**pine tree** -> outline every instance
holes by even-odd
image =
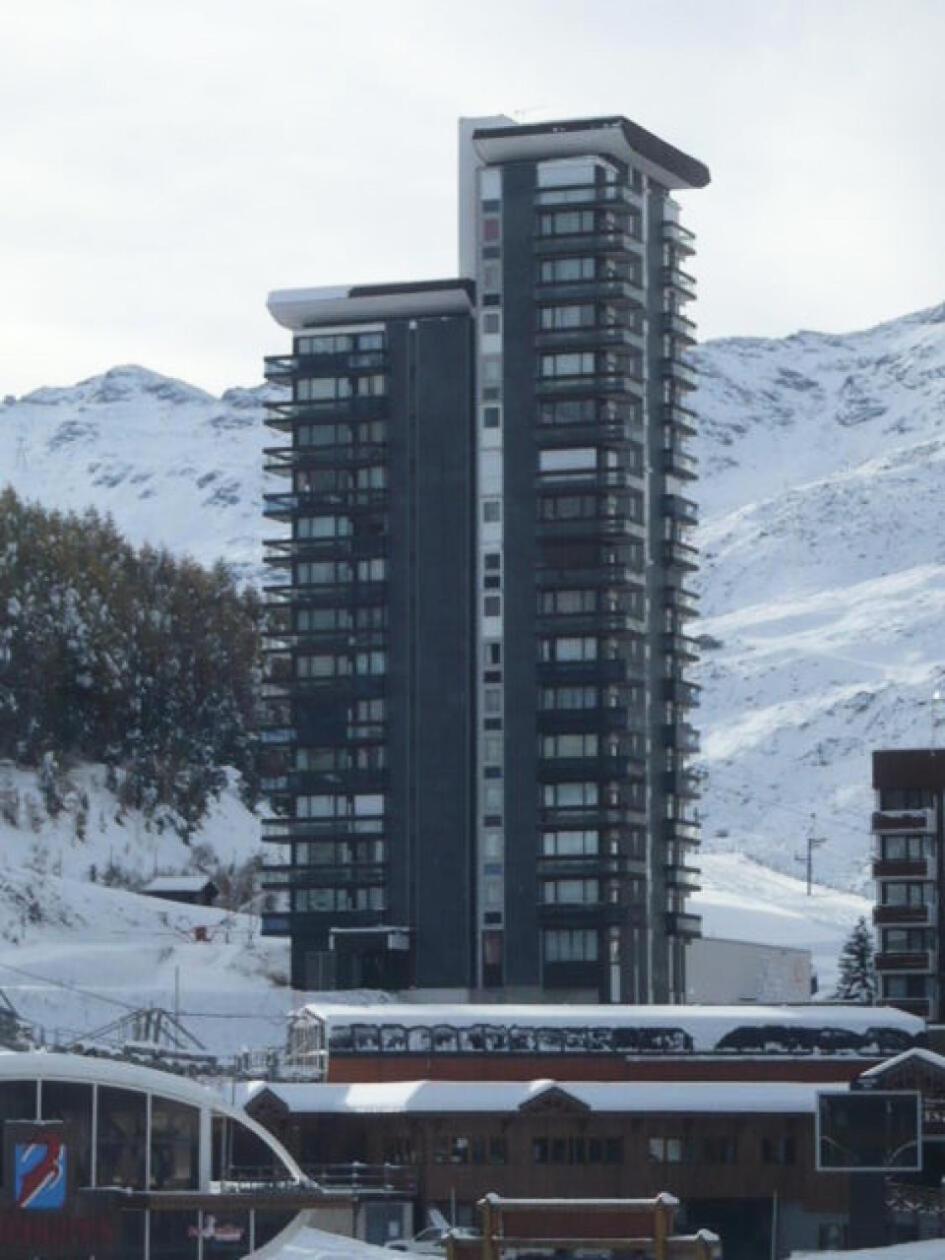
[[[877,985],[874,958],[874,946],[872,933],[865,917],[860,917],[843,945],[839,958],[840,978],[833,996],[838,1000],[869,1005],[876,1003]]]

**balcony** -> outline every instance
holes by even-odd
[[[639,283],[625,278],[602,276],[571,281],[536,281],[535,298],[542,303],[566,302],[572,303],[605,301],[620,306],[640,307],[644,305],[644,290]]]
[[[666,654],[677,656],[684,660],[692,661],[699,659],[699,649],[697,641],[691,637],[680,633],[666,632],[663,636],[663,646]]]
[[[675,251],[681,254],[692,255],[695,251],[695,234],[675,221],[666,219],[662,224],[662,237],[664,241],[672,245]]]
[[[694,389],[698,387],[699,377],[698,371],[693,363],[687,359],[676,355],[664,357],[661,364],[663,374],[672,377],[676,383],[688,389]]]
[[[665,474],[674,476],[689,480],[695,479],[698,475],[698,459],[675,444],[663,447],[662,460],[663,470]]]
[[[693,800],[699,798],[699,778],[696,772],[690,769],[671,769],[663,772],[662,780],[664,791],[668,794],[689,800]]]
[[[569,235],[537,235],[534,239],[534,252],[540,256],[594,254],[618,257],[634,256],[642,258],[644,247],[641,241],[631,233],[616,226],[610,230],[599,226],[592,232]]]
[[[898,832],[935,833],[935,809],[920,809],[918,810],[875,811],[872,816],[872,829],[873,833]]]
[[[278,385],[282,384],[286,385],[291,384],[293,375],[298,371],[298,359],[292,355],[271,355],[264,358],[264,378],[268,383]]]
[[[682,890],[687,894],[698,892],[701,888],[700,877],[701,873],[698,868],[682,865],[669,864],[665,870],[666,882],[673,888]]]
[[[624,184],[588,184],[569,187],[553,187],[537,189],[535,196],[535,205],[540,208],[557,207],[563,206],[612,209],[623,205],[634,207],[641,205],[641,195]]]
[[[663,730],[663,745],[667,748],[672,748],[684,753],[698,753],[700,745],[699,733],[691,725],[681,722],[665,724]]]
[[[664,513],[675,521],[679,521],[692,526],[698,525],[698,508],[696,503],[678,495],[666,494],[663,499]]]
[[[683,405],[677,398],[671,401],[663,403],[662,412],[664,424],[675,435],[681,437],[693,437],[697,435],[695,424],[697,418],[694,412]]]
[[[618,564],[589,567],[561,568],[539,563],[535,571],[536,583],[542,589],[558,587],[567,588],[578,586],[589,586],[611,588],[616,591],[628,586],[636,587],[644,566],[637,567],[626,564]]]
[[[925,880],[934,878],[934,872],[929,859],[925,858],[910,860],[893,860],[876,858],[873,862],[872,869],[874,879],[897,878],[916,879]]]
[[[684,300],[694,300],[696,296],[696,281],[694,277],[676,266],[668,266],[663,268],[663,286],[673,289],[682,296]]]
[[[663,556],[664,564],[668,567],[674,567],[683,571],[690,572],[698,569],[698,549],[693,545],[674,539],[664,541],[663,548]]]
[[[702,920],[700,915],[676,911],[667,911],[665,920],[667,934],[691,939],[701,937],[702,933]]]
[[[535,336],[535,346],[540,350],[575,349],[603,349],[625,347],[637,350],[641,353],[645,350],[645,336],[627,327],[605,325],[598,326],[552,329],[537,329]]]
[[[534,387],[539,397],[559,396],[566,397],[579,395],[583,397],[633,397],[642,399],[643,391],[642,379],[626,372],[616,373],[596,373],[592,375],[545,377],[537,377]]]
[[[679,705],[689,708],[699,707],[700,702],[700,694],[701,688],[697,685],[679,678],[668,678],[663,680],[663,694],[665,699]]]
[[[664,589],[664,601],[665,607],[671,610],[679,617],[691,617],[698,615],[698,606],[699,596],[694,592],[681,587],[668,585]]]
[[[686,344],[691,345],[695,343],[697,330],[695,322],[679,312],[664,312],[662,319],[662,327],[663,331],[681,340]]]
[[[387,395],[370,395],[325,401],[285,399],[277,402],[269,401],[264,404],[267,412],[265,423],[268,427],[283,431],[291,430],[296,422],[304,420],[315,421],[348,421],[385,418],[389,411],[389,404]]]
[[[884,904],[875,906],[873,910],[873,921],[878,925],[929,925],[933,923],[935,915],[934,905],[930,904],[922,905],[894,905]]]
[[[875,954],[875,964],[877,972],[910,972],[920,974],[929,974],[935,970],[934,957],[931,951],[879,953]]]

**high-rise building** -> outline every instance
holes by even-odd
[[[308,988],[370,986],[508,998],[646,1002],[683,1000],[686,944],[700,929],[685,900],[695,886],[696,784],[689,762],[698,742],[687,717],[698,693],[686,674],[695,649],[684,628],[695,610],[691,436],[694,326],[685,311],[695,286],[685,267],[694,247],[670,190],[705,186],[710,176],[702,164],[622,117],[519,126],[504,117],[460,122],[460,280],[272,293],[269,310],[293,335],[292,353],[267,360],[268,376],[292,390],[270,413],[287,444],[268,452],[269,469],[290,478],[289,490],[267,496],[266,514],[291,526],[267,554],[285,583],[271,588],[266,785],[272,794],[270,886],[281,902],[265,925],[292,938],[293,984]]]
[[[943,936],[943,890],[945,886],[945,843],[942,836],[945,813],[945,749],[882,750],[873,752],[873,786],[876,796],[872,825],[874,837],[873,875],[876,881],[876,902],[873,915],[877,934],[876,966],[880,1000],[941,1024],[945,1018],[940,942]]]

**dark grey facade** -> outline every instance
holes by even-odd
[[[293,529],[269,551],[288,583],[275,589],[269,729],[274,814],[265,831],[285,855],[272,879],[285,905],[266,924],[293,937],[293,982],[300,987],[411,987],[527,999],[669,1002],[685,996],[685,944],[700,928],[685,906],[697,873],[690,856],[699,836],[689,758],[697,743],[687,715],[698,694],[685,673],[695,651],[684,629],[695,603],[687,583],[695,564],[691,407],[693,326],[683,310],[695,283],[680,265],[694,250],[668,190],[708,183],[705,167],[622,118],[519,127],[501,119],[461,123],[460,234],[462,281],[368,289],[291,291],[272,296],[270,308],[296,334],[292,356],[270,360],[270,377],[291,384],[293,399],[272,409],[293,444],[271,458],[294,479],[291,496],[270,496],[268,511]],[[374,701],[369,737],[352,724],[352,703]],[[354,413],[381,428],[348,433]]]
[[[873,873],[876,883],[876,902],[873,914],[877,939],[876,965],[880,1001],[920,1015],[936,1025],[945,1022],[943,970],[941,944],[945,930],[945,822],[945,749],[882,750],[873,753],[873,787],[876,793],[876,807],[872,817],[874,840]]]

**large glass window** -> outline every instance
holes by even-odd
[[[98,1092],[97,1173],[96,1181],[98,1186],[115,1186],[137,1189],[145,1189],[146,1125],[146,1095],[140,1092],[102,1086]]]
[[[151,1148],[151,1187],[160,1190],[182,1190],[199,1188],[199,1112],[197,1108],[155,1096],[152,1101]]]
[[[24,1081],[6,1081],[0,1084],[0,1137],[1,1139],[3,1122],[10,1120],[35,1120],[37,1116],[37,1089],[35,1081],[22,1080]],[[3,1143],[0,1139],[0,1185],[4,1185],[3,1150]]]
[[[545,963],[597,961],[599,948],[598,933],[593,929],[548,929],[543,932],[543,955]]]
[[[92,1108],[92,1086],[58,1081],[43,1081],[41,1093],[42,1120],[62,1120],[72,1132],[71,1148],[76,1165],[76,1181],[78,1186],[91,1186]]]

